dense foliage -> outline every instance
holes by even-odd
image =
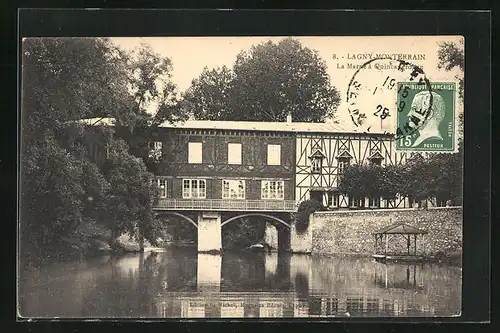
[[[152,53],[150,49],[143,47],[135,53],[125,53],[105,38],[30,38],[22,41],[22,121],[21,156],[21,250],[26,257],[46,257],[52,253],[63,252],[66,240],[74,238],[82,222],[92,220],[109,227],[114,237],[127,231],[144,237],[154,244],[156,225],[152,210],[157,190],[151,181],[152,177],[140,155],[134,156],[137,147],[143,144],[144,137],[137,135],[138,129],[147,134],[147,128],[166,119],[175,119],[177,115],[173,95],[173,86],[169,81],[170,61]],[[82,126],[71,121],[91,117],[112,117],[117,119],[117,126],[120,130],[114,135],[107,129],[100,126]],[[107,155],[105,163],[98,163],[89,153],[87,139],[100,134],[102,146],[106,147]],[[157,112],[151,115],[146,111],[148,102],[155,102]],[[163,85],[156,84],[160,78],[164,79]]]
[[[294,121],[320,122],[333,117],[340,99],[337,89],[331,85],[325,62],[318,56],[317,52],[304,47],[296,40],[287,38],[276,44],[271,41],[253,46],[249,51],[239,53],[232,69],[223,67],[210,70],[206,67],[201,75],[192,81],[192,85],[184,94],[184,107],[191,112],[196,119],[219,120],[263,121],[285,121],[289,111]]]
[[[296,216],[295,225],[296,230],[300,233],[302,233],[306,231],[309,225],[309,218],[311,214],[317,211],[323,211],[326,209],[322,203],[314,199],[310,199],[302,202],[299,205]]]
[[[438,69],[445,69],[447,72],[457,67],[460,71],[462,75],[456,75],[459,82],[459,97],[463,100],[464,84],[463,72],[464,70],[464,45],[463,40],[459,43],[447,42],[443,42],[439,43],[438,56]]]
[[[407,163],[396,166],[392,165],[384,167],[364,164],[360,165],[349,165],[339,179],[339,190],[344,194],[356,197],[381,197],[385,199],[393,199],[398,195],[412,198],[416,200],[421,200],[439,197],[451,200],[454,205],[461,205],[462,201],[463,159],[463,150],[460,144],[459,153],[451,154],[431,154],[426,158],[416,153]]]

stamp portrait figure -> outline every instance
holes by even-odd
[[[419,137],[413,142],[412,147],[415,147],[419,145],[423,142],[429,139],[433,139],[444,140],[439,129],[441,123],[445,117],[445,104],[442,96],[434,92],[423,91],[415,95],[408,116],[409,117],[415,116],[416,117],[421,118],[422,124],[419,130]],[[431,93],[432,95],[432,104],[427,119],[423,119],[424,117],[416,110],[425,110],[429,109],[429,105],[431,102]]]
[[[398,129],[403,129],[406,127],[413,129],[406,133],[397,140],[397,150],[416,151],[452,152],[457,149],[457,137],[455,132],[456,124],[456,109],[455,105],[456,85],[451,82],[431,82],[428,89],[423,90],[422,85],[413,83],[404,83],[400,82],[400,87],[405,87],[402,93],[398,94],[398,108],[397,121]]]

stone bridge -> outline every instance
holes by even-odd
[[[246,217],[260,217],[270,222],[276,227],[278,234],[278,248],[297,253],[311,253],[311,232],[298,233],[293,224],[292,217],[296,209],[296,203],[292,200],[222,200],[216,199],[200,200],[178,199],[160,199],[154,209],[157,216],[175,216],[195,227],[197,231],[198,252],[205,253],[222,251],[222,227]]]

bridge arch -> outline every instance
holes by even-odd
[[[221,228],[225,225],[237,219],[252,216],[258,216],[268,218],[276,221],[280,223],[290,229],[291,228],[290,224],[287,223],[281,219],[275,216],[266,214],[258,213],[249,213],[247,214],[238,215],[233,217],[232,217],[221,223]]]
[[[158,216],[165,215],[172,215],[177,216],[182,218],[190,223],[197,229],[198,227],[197,223],[192,219],[189,217],[179,213],[170,211],[165,211],[163,212],[155,214]]]

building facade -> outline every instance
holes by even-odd
[[[374,164],[382,166],[403,164],[407,158],[407,152],[396,152],[394,137],[386,134],[376,133],[372,134],[354,133],[338,129],[318,128],[317,133],[310,133],[298,132],[296,138],[296,197],[299,202],[313,198],[321,202],[330,209],[395,208],[409,207],[410,203],[407,198],[397,198],[393,200],[383,200],[379,197],[362,197],[356,198],[343,195],[338,189],[339,179],[347,167],[354,164]]]
[[[424,205],[431,207],[440,205],[435,198],[417,202],[405,197],[397,197],[391,201],[376,197],[353,198],[343,194],[338,189],[339,179],[347,166],[355,164],[399,165],[411,158],[410,153],[396,151],[396,144],[393,135],[381,133],[358,133],[335,123],[211,121],[189,120],[178,124],[162,123],[151,139],[149,155],[157,161],[156,182],[160,189],[158,208],[177,210],[212,210],[271,211],[294,212],[302,201],[314,198],[330,209],[367,209],[420,207]],[[111,124],[108,119],[102,123]],[[105,150],[98,153],[105,155]]]
[[[150,156],[158,158],[157,181],[161,191],[159,207],[175,209],[191,209],[195,208],[218,209],[233,209],[253,211],[263,211],[272,210],[293,211],[295,207],[295,140],[293,132],[264,130],[252,123],[246,122],[229,122],[188,121],[175,126],[167,124],[160,126],[151,144]]]

